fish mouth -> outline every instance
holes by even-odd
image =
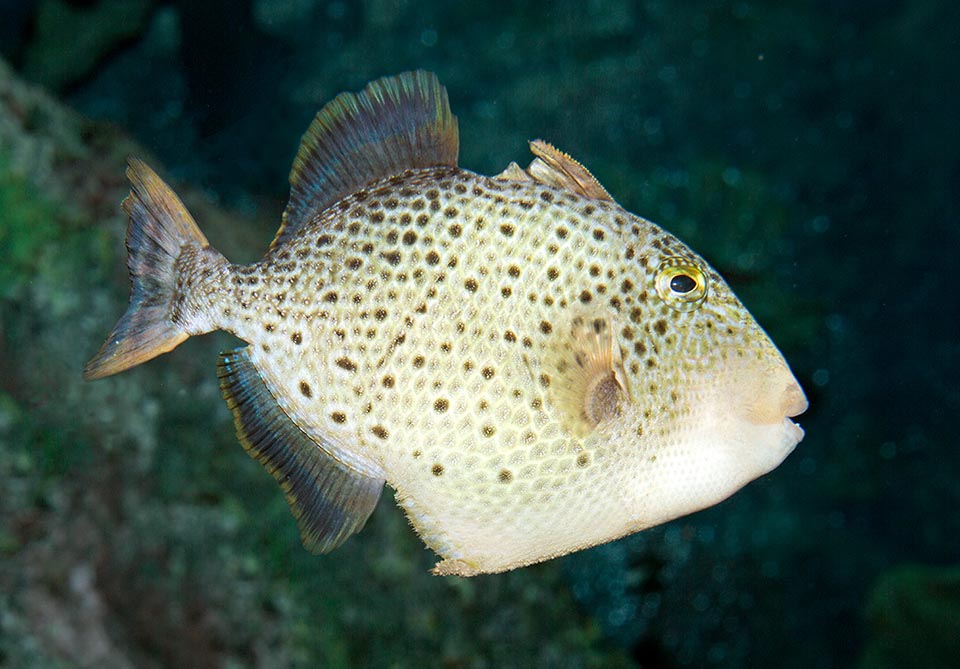
[[[795,445],[802,441],[805,435],[803,428],[797,423],[791,420],[790,417],[784,417],[783,421],[783,425],[786,433],[791,440],[793,440]]]
[[[807,410],[809,403],[802,389],[795,380],[788,385],[782,397],[781,404],[783,408],[785,415],[783,419],[783,425],[789,437],[794,440],[794,446],[804,438],[805,433],[798,423],[791,420],[791,418],[798,416]]]

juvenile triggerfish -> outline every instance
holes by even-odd
[[[779,351],[714,269],[671,234],[622,208],[581,164],[542,140],[529,143],[535,158],[525,170],[515,163],[493,178],[458,168],[458,126],[444,89],[433,74],[417,71],[373,81],[360,94],[342,93],[321,110],[304,136],[290,175],[291,192],[278,233],[260,262],[233,265],[209,244],[177,196],[145,163],[130,159],[127,242],[132,291],[128,309],[83,373],[88,380],[115,374],[170,350],[189,337],[220,329],[233,333],[248,344],[219,356],[219,383],[244,448],[279,481],[309,551],[327,553],[363,527],[387,483],[423,542],[442,557],[433,572],[464,576],[509,570],[601,544],[715,504],[782,462],[805,434],[790,418],[804,412],[808,401]]]

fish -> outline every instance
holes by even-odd
[[[110,376],[170,351],[188,337],[225,329],[245,343],[220,355],[216,374],[242,446],[279,482],[308,551],[327,554],[363,528],[387,485],[419,537],[439,558],[433,574],[467,576],[512,570],[614,540],[713,505],[780,465],[805,435],[792,418],[806,411],[808,401],[781,352],[708,262],[663,228],[620,207],[586,167],[542,139],[529,142],[534,158],[526,169],[514,162],[494,177],[458,167],[459,131],[444,88],[433,73],[413,71],[372,81],[359,93],[341,93],[319,111],[303,138],[290,173],[290,194],[278,232],[261,261],[234,265],[212,247],[173,190],[144,162],[130,157],[126,174],[132,188],[121,206],[129,218],[126,241],[131,286],[130,305],[83,372],[86,380]]]

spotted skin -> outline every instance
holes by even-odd
[[[605,541],[647,526],[663,502],[655,500],[659,476],[688,475],[683,448],[684,429],[713,397],[697,380],[729,360],[776,368],[783,360],[716,273],[671,235],[611,202],[591,200],[535,182],[500,181],[455,168],[413,170],[370,186],[343,200],[257,264],[231,267],[198,291],[207,296],[194,318],[206,329],[227,329],[252,345],[252,358],[284,409],[305,432],[337,445],[336,456],[363,472],[384,476],[425,542],[445,558],[454,572],[491,571],[525,564]],[[632,393],[629,409],[613,424],[578,431],[555,401],[558,366],[549,352],[563,347],[576,317],[603,318],[613,330]],[[711,298],[695,312],[676,312],[659,298],[652,282],[664,258],[680,258],[705,270]]]

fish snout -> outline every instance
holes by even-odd
[[[802,389],[799,384],[795,379],[791,379],[782,393],[780,400],[781,415],[787,417],[795,417],[805,412],[809,405],[808,401]]]
[[[808,408],[808,401],[801,387],[785,364],[772,369],[768,368],[762,370],[742,370],[748,373],[735,375],[733,379],[734,383],[727,388],[733,397],[738,397],[742,413],[749,422],[758,425],[771,425],[789,422],[789,418],[802,414]]]

